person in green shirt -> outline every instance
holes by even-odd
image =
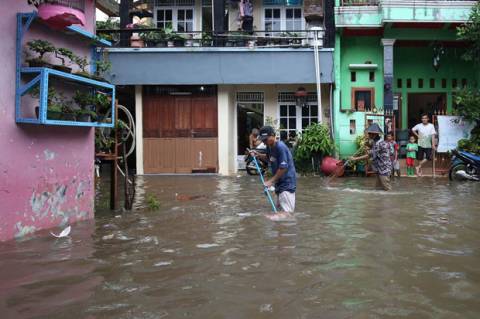
[[[418,145],[414,136],[410,136],[409,142],[406,147],[407,154],[406,155],[407,175],[407,176],[412,177],[410,176],[415,176],[415,165],[416,153],[418,150]]]

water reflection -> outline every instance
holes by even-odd
[[[3,318],[303,318],[380,318],[390,317],[427,318],[480,318],[480,268],[478,212],[480,185],[471,183],[451,185],[444,179],[395,179],[393,193],[376,192],[373,179],[338,179],[325,188],[321,178],[300,178],[295,221],[271,222],[262,216],[269,208],[256,178],[180,177],[157,176],[137,178],[136,211],[114,216],[107,209],[106,194],[100,193],[97,198],[100,202],[96,221],[74,225],[70,239],[55,239],[43,231],[27,241],[0,243],[0,308]],[[145,209],[145,194],[154,194],[162,204],[157,212]],[[175,194],[206,195],[192,200],[177,200]],[[108,184],[102,181],[97,187],[108,191]]]

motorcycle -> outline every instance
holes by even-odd
[[[452,152],[453,154],[450,167],[449,174],[449,180],[467,180],[480,181],[480,156],[464,151],[453,150]]]
[[[258,172],[252,155],[247,151],[245,155],[246,169],[246,171],[248,175],[258,175]],[[268,161],[260,158],[261,157],[257,157],[257,161],[259,166],[262,173],[263,176],[268,168]],[[256,148],[258,149],[254,149],[257,153],[262,154],[266,154],[266,150],[264,149],[260,149]]]

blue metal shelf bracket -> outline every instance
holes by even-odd
[[[22,67],[22,50],[23,38],[33,22],[37,17],[36,11],[28,13],[17,13],[16,52],[15,115],[17,123],[22,123],[52,125],[89,127],[114,127],[115,111],[115,86],[109,83],[104,82],[73,74],[62,72],[57,70],[44,67]],[[76,82],[94,88],[93,92],[100,89],[109,91],[112,101],[110,107],[111,119],[110,123],[94,122],[83,122],[60,120],[51,120],[47,118],[48,110],[48,99],[50,76],[60,77],[69,81]],[[39,85],[39,107],[38,118],[25,118],[22,116],[21,103],[22,96],[32,89],[35,85]],[[99,38],[96,36],[77,26],[70,26],[63,31],[70,34],[73,33],[87,39],[94,40],[96,45],[111,46],[110,42]],[[33,78],[26,83],[22,85],[22,74],[32,74]]]

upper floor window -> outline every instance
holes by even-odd
[[[154,19],[158,28],[165,28],[171,25],[174,30],[178,32],[190,32],[194,31],[194,12],[195,0],[156,0],[156,6],[154,12]]]
[[[304,29],[304,24],[303,11],[301,7],[265,7],[264,10],[264,27],[265,31],[298,31]]]

